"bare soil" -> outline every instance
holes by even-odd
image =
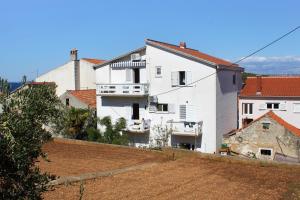
[[[161,152],[152,152],[144,150],[133,148],[121,147],[110,145],[90,143],[88,142],[74,142],[66,140],[60,139],[56,139],[48,143],[43,146],[43,151],[48,154],[48,158],[50,163],[40,158],[38,164],[41,170],[48,172],[57,176],[65,176],[78,175],[93,172],[106,171],[150,162],[161,162],[167,159],[165,157]]]
[[[91,170],[105,170],[117,167],[126,166],[143,162],[158,162],[159,164],[147,169],[133,171],[108,177],[85,181],[84,184],[83,199],[273,199],[300,199],[300,167],[247,161],[240,161],[209,156],[205,156],[193,153],[169,150],[162,153],[139,151],[135,149],[110,147],[106,145],[87,146],[64,144],[55,142],[46,145],[44,150],[48,150],[49,156],[56,165],[60,164],[67,165],[67,167],[54,167],[50,164],[41,164],[42,169],[67,175],[77,173],[87,172]],[[43,195],[45,199],[79,199],[80,193],[80,183],[75,183],[68,185],[62,185],[54,187],[52,191],[47,192]],[[174,151],[176,155],[176,161],[167,160],[166,157],[170,156]],[[88,152],[94,152],[92,157]],[[50,147],[56,147],[55,150]],[[64,157],[70,154],[72,156]],[[68,153],[74,151],[74,153]]]

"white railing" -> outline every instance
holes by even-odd
[[[202,122],[168,122],[171,123],[172,130],[172,134],[174,135],[189,136],[199,136],[202,132]]]
[[[126,123],[128,123],[127,127],[127,131],[134,132],[145,132],[150,130],[150,122],[152,122],[148,119],[149,120],[131,120]]]
[[[97,95],[106,96],[143,96],[148,95],[149,85],[147,84],[97,84]]]

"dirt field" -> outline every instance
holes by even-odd
[[[186,153],[176,152],[176,161],[166,161],[166,155],[170,155],[170,151],[164,152],[165,155],[153,152],[143,152],[132,149],[118,148],[98,145],[94,146],[83,146],[77,145],[65,147],[66,144],[55,144],[51,143],[44,148],[49,150],[49,156],[57,165],[59,160],[72,167],[58,168],[49,168],[45,164],[42,169],[51,169],[50,171],[56,171],[62,174],[80,173],[81,170],[86,172],[90,170],[104,170],[122,166],[145,162],[159,162],[159,164],[150,168],[119,174],[114,176],[85,181],[84,186],[83,199],[300,199],[300,167],[291,166],[273,165],[264,163],[232,160],[213,157],[209,158],[192,153]],[[64,185],[54,187],[54,190],[44,194],[45,199],[78,199],[80,194],[80,183],[75,183],[66,186]],[[67,159],[57,153],[59,153],[48,148],[52,146],[54,147],[61,146],[61,150],[69,152],[73,148],[77,153],[71,155]],[[94,152],[93,158],[89,158],[87,153],[80,156],[82,149],[84,152]],[[69,169],[67,173],[60,169]],[[76,163],[66,163],[76,161]]]
[[[38,164],[42,171],[46,171],[59,176],[66,176],[77,175],[92,172],[105,171],[139,164],[151,162],[161,162],[165,160],[165,157],[162,153],[145,151],[132,148],[125,148],[108,145],[101,145],[92,143],[84,142],[78,142],[78,144],[70,142],[67,140],[61,140],[59,139],[48,143],[43,147],[43,151],[48,154],[48,158],[51,162],[47,162],[41,159]]]

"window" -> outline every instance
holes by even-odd
[[[236,83],[236,74],[233,75],[233,79],[232,82],[233,80],[233,85],[237,84]]]
[[[272,150],[270,149],[260,149],[260,154],[262,155],[271,156],[272,154]]]
[[[296,113],[300,113],[300,103],[294,103],[294,110],[292,110]]]
[[[264,130],[268,130],[270,127],[270,122],[262,122],[263,128]]]
[[[67,106],[71,105],[69,103],[69,98],[66,98],[66,106]]]
[[[157,111],[160,112],[168,112],[168,104],[157,104]]]
[[[243,103],[242,106],[242,113],[245,114],[253,114],[253,103]]]
[[[162,75],[161,66],[156,66],[156,70],[155,75],[157,77],[161,77]]]
[[[186,85],[186,75],[185,71],[179,71],[179,85]]]
[[[171,77],[172,81],[171,79],[172,86],[182,86],[189,85],[192,81],[192,75],[190,71],[175,71],[177,72],[172,72]]]
[[[267,103],[267,109],[278,110],[279,108],[279,103]]]

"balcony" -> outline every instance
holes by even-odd
[[[128,124],[126,130],[127,131],[133,133],[144,133],[150,130],[150,122],[152,121],[148,120],[130,120],[129,122],[128,120]]]
[[[171,123],[172,131],[172,135],[183,136],[197,136],[201,135],[202,131],[202,122],[168,122]]]
[[[147,84],[97,84],[97,95],[104,96],[116,96],[135,97],[143,97],[148,95],[149,87],[149,85]]]

